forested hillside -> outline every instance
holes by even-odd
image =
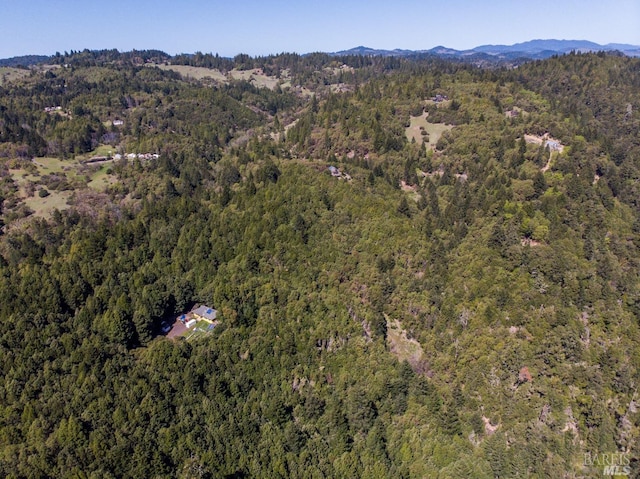
[[[603,467],[584,459],[616,454],[633,475],[640,468],[640,277],[640,139],[640,60],[612,55],[569,55],[523,65],[514,70],[484,70],[438,60],[285,55],[231,60],[202,55],[169,59],[161,52],[82,52],[59,57],[57,63],[0,84],[0,369],[0,474],[6,477],[256,477],[433,478],[602,477]],[[194,304],[211,304],[219,311],[220,325],[207,337],[170,339],[160,334],[160,322],[189,310]]]

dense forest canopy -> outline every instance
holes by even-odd
[[[640,381],[640,138],[640,61],[612,54],[572,54],[507,69],[486,70],[444,60],[290,54],[226,59],[200,54],[170,58],[162,52],[83,51],[56,56],[55,63],[0,82],[0,440],[0,474],[6,477],[439,477],[601,477],[604,455],[620,459],[618,472],[639,471]],[[214,305],[221,322],[210,334],[193,339],[170,339],[161,334],[161,324],[198,304]]]

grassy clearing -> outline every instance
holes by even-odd
[[[21,188],[29,181],[34,181],[35,177],[26,170],[21,168],[22,169],[9,169],[9,173],[15,183]]]
[[[165,70],[169,70],[177,72],[185,78],[191,78],[199,80],[206,78],[210,78],[219,82],[227,82],[227,78],[223,73],[216,69],[212,69],[203,67],[197,67],[185,65],[154,65],[158,68]]]
[[[280,81],[276,78],[271,76],[264,75],[260,70],[255,69],[253,70],[232,70],[230,73],[232,77],[237,80],[244,80],[252,82],[256,87],[261,88],[266,88],[274,90]]]
[[[48,218],[55,209],[63,210],[69,207],[67,200],[71,197],[72,191],[59,191],[49,190],[49,196],[42,198],[38,195],[38,191],[42,186],[40,182],[43,175],[62,172],[63,168],[61,161],[53,158],[39,158],[33,163],[37,165],[38,175],[35,175],[25,169],[10,169],[9,172],[12,178],[19,188],[18,194],[22,202],[33,211],[33,216]],[[27,188],[32,190],[31,196],[28,195]],[[35,188],[29,185],[31,183],[36,184]]]
[[[222,83],[229,83],[229,77],[235,80],[243,80],[252,82],[258,88],[263,88],[275,89],[280,82],[277,78],[265,75],[259,69],[245,70],[235,70],[230,71],[228,76],[216,69],[212,69],[203,67],[196,67],[184,65],[154,65],[162,70],[169,70],[177,72],[185,78],[191,78],[199,80],[209,78]]]
[[[421,133],[421,127],[426,129],[428,123],[426,119],[427,115],[426,112],[421,115],[416,117],[412,116],[410,118],[410,125],[406,129],[405,133],[408,140],[410,141],[413,139],[418,143],[424,143],[424,139]]]
[[[30,72],[31,71],[22,69],[10,67],[0,67],[0,87],[7,83],[29,76]]]
[[[56,158],[45,157],[41,158],[36,158],[32,161],[37,167],[38,171],[41,175],[71,171],[76,166],[74,161],[67,160],[63,160]]]
[[[449,131],[453,129],[453,125],[448,125],[441,123],[427,123],[427,127],[425,129],[429,136],[429,146],[432,150],[435,149],[436,144],[444,132]]]
[[[437,142],[445,131],[451,130],[454,126],[441,123],[431,123],[427,121],[428,113],[424,112],[422,115],[415,117],[410,117],[410,125],[406,129],[405,134],[410,142],[413,138],[418,143],[423,144],[426,136],[421,134],[422,130],[427,132],[429,140],[428,145],[430,149],[434,149]]]
[[[64,174],[68,180],[72,181],[81,178],[82,182],[85,175],[84,172],[80,171],[81,165],[75,160],[63,160],[56,158],[43,157],[45,158],[35,158],[32,162],[36,165],[39,176],[42,176],[50,174]],[[29,180],[37,183],[39,181],[38,177],[28,177]]]
[[[9,169],[9,173],[18,187],[17,199],[34,211],[34,216],[47,218],[55,209],[62,210],[68,208],[67,200],[71,197],[73,190],[59,190],[47,188],[48,181],[45,177],[49,175],[57,175],[65,178],[72,188],[80,190],[87,188],[101,192],[117,182],[117,177],[107,172],[112,167],[111,162],[99,165],[84,165],[77,160],[65,160],[49,157],[42,157],[25,164],[23,168],[15,168]],[[89,154],[78,158],[87,159],[92,156],[106,156],[113,147],[107,146],[101,146]],[[43,198],[38,195],[38,191],[43,187],[51,194]]]
[[[32,197],[24,199],[24,204],[34,211],[34,216],[48,218],[55,209],[63,210],[69,207],[67,200],[71,197],[72,193],[71,191],[50,191],[50,195],[44,198],[40,198],[37,193]]]
[[[103,165],[100,169],[91,175],[91,180],[87,183],[87,187],[94,190],[100,191],[104,191],[110,186],[116,183],[118,179],[113,175],[106,172],[112,167],[109,165]]]
[[[85,176],[84,166],[75,160],[62,160],[57,158],[47,157],[42,157],[33,159],[31,164],[23,168],[11,169],[9,171],[14,181],[20,186],[29,181],[38,183],[42,176],[53,174],[63,174],[70,180],[81,178]]]
[[[115,154],[116,152],[114,147],[110,145],[101,145],[96,148],[96,149],[89,153],[89,157],[100,156],[111,156]]]
[[[387,316],[387,339],[391,353],[395,355],[398,359],[401,362],[405,360],[413,366],[417,365],[423,359],[424,353],[420,344],[414,339],[408,338],[405,330],[403,330],[398,320],[390,320]]]

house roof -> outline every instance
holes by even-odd
[[[215,320],[217,313],[218,312],[214,309],[204,305],[203,305],[192,311],[194,312],[192,313],[203,318],[210,320]]]

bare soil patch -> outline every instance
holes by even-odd
[[[172,326],[172,329],[168,332],[167,337],[172,339],[175,338],[182,336],[189,331],[183,323],[178,319],[176,319]]]

